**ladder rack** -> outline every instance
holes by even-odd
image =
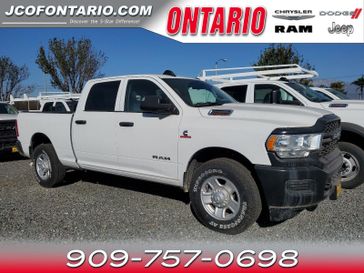
[[[37,96],[32,97],[28,97],[25,93],[21,98],[14,98],[11,94],[10,99],[10,104],[15,106],[18,110],[27,111],[39,111],[43,105],[47,102],[54,102],[76,100],[74,101],[79,100],[80,96],[80,94],[69,93],[65,92],[64,93],[58,92],[44,92],[46,93],[41,93]]]
[[[248,67],[225,68],[215,69],[208,69],[202,70],[198,78],[204,81],[211,81],[215,83],[223,83],[235,81],[264,80],[278,80],[282,78],[289,80],[295,80],[313,78],[319,75],[316,71],[310,70],[305,69],[300,66],[296,64],[284,64],[282,65],[254,66]]]
[[[67,92],[62,92],[64,93],[58,92],[46,92],[44,93],[40,92],[38,96],[34,97],[29,97],[25,94],[20,98],[15,98],[12,96],[10,96],[10,103],[13,104],[16,102],[33,101],[48,101],[67,100],[77,100],[80,98],[80,94],[78,94]]]

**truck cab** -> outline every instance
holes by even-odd
[[[238,68],[214,69],[204,70],[201,78],[210,81],[236,99],[239,103],[267,105],[287,105],[294,106],[298,109],[309,107],[328,110],[341,118],[342,134],[339,146],[342,151],[343,160],[343,164],[341,172],[343,188],[355,188],[364,182],[364,121],[362,117],[364,114],[364,103],[361,101],[339,100],[333,100],[331,96],[313,89],[298,82],[303,79],[308,80],[318,76],[318,72],[307,70],[297,65],[278,65],[276,66],[246,67]],[[212,76],[206,76],[209,72]]]

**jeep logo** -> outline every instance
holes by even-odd
[[[331,29],[329,26],[328,31],[331,34],[347,34],[345,35],[349,36],[354,32],[354,28],[353,25],[343,25],[335,24],[333,21]]]
[[[275,28],[275,33],[312,33],[313,29],[314,28],[310,25],[298,25],[300,26],[291,25],[287,26],[287,27],[283,25],[276,25]]]

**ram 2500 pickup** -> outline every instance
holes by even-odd
[[[309,108],[300,109],[290,106],[282,107],[240,104],[220,89],[199,80],[161,75],[140,75],[136,76],[124,76],[92,80],[85,85],[75,113],[54,114],[40,113],[20,113],[18,119],[20,144],[24,155],[32,158],[36,177],[41,186],[52,187],[61,184],[68,169],[90,170],[178,186],[190,195],[191,206],[198,220],[211,229],[230,234],[242,232],[257,220],[264,208],[272,221],[281,221],[292,217],[303,209],[312,209],[321,201],[336,194],[340,182],[338,174],[342,161],[337,144],[340,134],[340,119],[327,111]]]
[[[12,150],[15,146],[17,141],[17,130],[16,126],[17,112],[15,108],[8,104],[3,102],[0,102],[0,152],[3,151],[8,151]]]

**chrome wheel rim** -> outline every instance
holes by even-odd
[[[201,190],[201,201],[205,210],[209,215],[218,220],[230,220],[234,218],[238,213],[240,208],[241,200],[239,193],[235,185],[228,179],[224,177],[220,176],[212,176],[205,180],[202,185]]]
[[[358,175],[360,171],[360,167],[359,162],[355,156],[350,153],[346,152],[342,152],[343,159],[343,163],[341,171],[341,174],[342,182],[346,182],[354,179]]]
[[[35,164],[36,164],[36,171],[39,177],[43,180],[47,180],[51,177],[51,173],[52,169],[51,166],[51,162],[49,157],[44,151],[40,154],[37,156]]]

